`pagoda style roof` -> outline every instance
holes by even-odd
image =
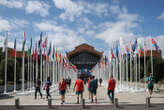
[[[77,46],[76,46],[74,50],[69,52],[66,52],[68,58],[73,55],[77,53],[79,53],[83,51],[86,51],[96,55],[100,57],[101,58],[103,54],[103,52],[100,52],[94,49],[94,47],[85,43],[82,44]]]

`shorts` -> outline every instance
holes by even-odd
[[[82,96],[83,92],[84,91],[76,91],[76,95],[80,95],[81,94]]]
[[[97,90],[93,90],[89,91],[92,92],[90,93],[96,95],[97,94]]]
[[[148,89],[152,91],[154,87],[152,86],[148,86]]]
[[[88,91],[91,92],[90,88],[88,88]]]
[[[61,95],[65,95],[65,90],[59,90],[59,94]]]

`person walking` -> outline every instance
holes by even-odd
[[[52,83],[51,84],[50,77],[48,77],[45,85],[45,89],[47,94],[46,98],[48,99],[49,96],[51,99],[51,96],[49,92],[50,92],[50,87]]]
[[[91,99],[91,95],[90,86],[91,76],[89,76],[88,81],[88,95],[89,99]]]
[[[35,99],[37,99],[37,93],[39,92],[42,99],[41,86],[41,82],[39,78],[38,77],[35,83]]]
[[[76,90],[77,100],[77,104],[79,104],[79,97],[81,94],[81,101],[83,99],[83,95],[84,87],[83,81],[80,77],[79,75],[78,78],[75,82],[74,89],[74,91],[76,86]]]
[[[93,96],[95,99],[95,103],[97,103],[97,97],[96,93],[97,95],[98,82],[95,78],[95,76],[92,76],[90,83],[90,87],[91,97],[91,103],[93,103]]]
[[[114,93],[116,82],[114,78],[113,79],[113,75],[111,75],[109,80],[108,81],[108,93],[107,91],[108,95],[108,96],[112,103],[114,103]]]
[[[65,94],[67,87],[67,83],[64,78],[60,81],[59,82],[59,93],[61,96],[61,103],[62,105],[65,101]]]
[[[151,97],[153,92],[154,84],[154,79],[152,73],[150,73],[150,75],[147,79],[147,84],[149,95],[150,99]]]
[[[100,87],[102,83],[102,78],[99,79]]]

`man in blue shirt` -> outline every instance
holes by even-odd
[[[90,86],[91,97],[91,101],[93,104],[93,95],[95,98],[95,103],[97,103],[97,98],[96,93],[97,95],[98,82],[95,78],[96,77],[92,76],[91,79],[89,86]]]
[[[147,79],[147,84],[150,97],[150,99],[153,91],[154,85],[154,79],[152,75],[152,73],[150,73],[150,75]]]

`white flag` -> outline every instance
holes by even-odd
[[[6,39],[4,41],[4,46],[2,52],[5,52],[5,50],[7,46],[8,42],[8,32],[6,32]]]

